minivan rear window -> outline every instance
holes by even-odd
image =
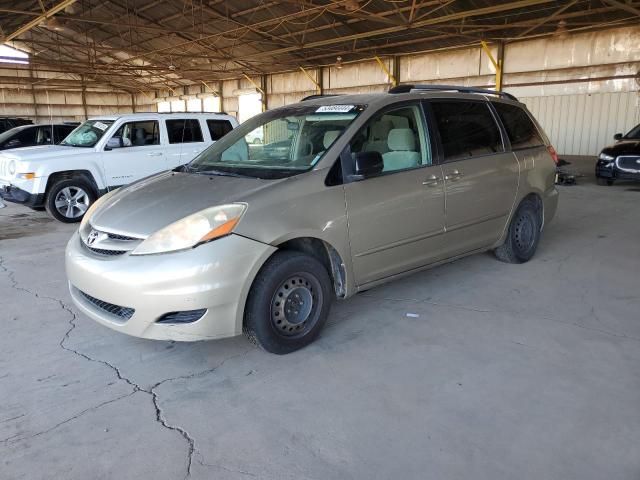
[[[522,108],[512,105],[497,102],[493,104],[504,126],[511,144],[512,150],[521,149],[544,145],[544,142],[538,130],[531,119]]]
[[[494,153],[503,151],[503,147],[500,132],[487,103],[483,102],[463,101],[433,101],[431,103],[443,150],[444,161],[452,161]]]

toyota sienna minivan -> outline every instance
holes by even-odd
[[[406,274],[478,252],[493,250],[500,261],[524,263],[533,257],[543,228],[556,213],[558,197],[554,182],[557,157],[545,134],[523,104],[509,94],[469,88],[402,85],[382,94],[319,96],[260,114],[233,130],[182,168],[152,176],[104,195],[90,208],[66,249],[66,267],[71,294],[77,307],[89,317],[117,331],[143,338],[186,341],[222,338],[243,333],[270,353],[285,354],[307,345],[320,333],[334,299],[343,299]],[[262,143],[246,141],[260,136]]]

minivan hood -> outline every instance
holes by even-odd
[[[210,207],[229,203],[246,201],[251,195],[262,189],[273,185],[284,180],[266,180],[255,178],[243,178],[171,172],[165,172],[147,178],[122,188],[94,213],[89,222],[95,229],[144,238],[164,227],[189,215]]]
[[[67,158],[71,155],[80,154],[94,151],[93,148],[76,147],[59,145],[44,145],[40,146],[23,147],[0,152],[0,156],[9,160],[24,161],[28,161],[49,160],[61,157]]]

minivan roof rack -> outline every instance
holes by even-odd
[[[450,85],[424,85],[404,84],[390,88],[388,93],[392,94],[407,93],[425,91],[456,91],[462,93],[473,93],[503,97],[513,100],[518,101],[516,97],[506,92],[490,90],[481,88]]]
[[[301,99],[301,101],[305,101],[312,100],[320,98],[324,98],[340,96],[340,94],[314,94],[305,97]]]
[[[224,111],[212,112],[187,112],[189,111],[183,112],[152,112],[154,111],[143,112],[135,111],[137,112],[133,112],[133,114],[140,113],[147,113],[168,114],[211,114],[228,115],[228,113]]]

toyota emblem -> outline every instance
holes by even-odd
[[[100,235],[98,231],[94,230],[92,230],[89,234],[86,242],[89,246],[93,245]]]

